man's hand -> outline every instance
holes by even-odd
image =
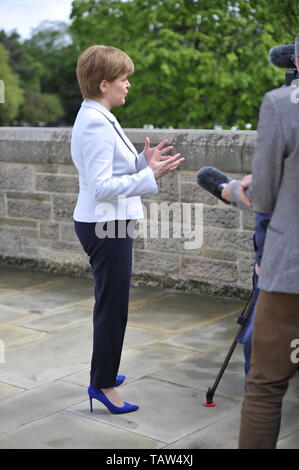
[[[242,179],[241,184],[238,189],[237,192],[238,197],[249,207],[252,206],[252,202],[248,197],[246,193],[247,189],[248,189],[252,182],[252,174],[248,175],[247,175]]]
[[[251,201],[248,197],[246,193],[246,191],[249,187],[251,185],[252,179],[252,175],[246,175],[241,181],[237,191],[237,194],[240,200],[249,207],[253,205]],[[232,185],[238,180],[231,180],[226,187],[222,190],[221,195],[223,199],[230,201],[232,200],[232,195],[231,193],[232,189]]]
[[[260,274],[260,268],[258,264],[256,262],[255,267],[255,272],[258,277]]]
[[[231,180],[222,191],[221,193],[221,197],[226,200],[229,201],[231,201],[231,192],[232,184],[238,180]]]
[[[247,175],[242,179],[241,184],[244,188],[244,189],[248,189],[252,182],[252,174],[248,174],[250,175]]]

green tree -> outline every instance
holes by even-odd
[[[33,126],[37,126],[41,124],[49,124],[54,123],[58,120],[64,115],[64,111],[61,105],[59,98],[53,94],[41,93],[31,89],[26,89],[25,94],[25,99],[24,104],[20,113],[20,119],[28,123]]]
[[[68,30],[68,24],[61,22],[53,22],[45,21],[32,31],[31,38],[21,43],[20,37],[16,32],[8,33],[0,30],[0,41],[9,53],[9,63],[11,70],[20,77],[20,85],[25,94],[25,103],[17,117],[19,125],[24,121],[32,125],[42,122],[53,125],[58,119],[65,124],[72,124],[81,102],[81,97],[76,78],[76,65],[78,54],[78,48],[72,44],[72,40]],[[38,109],[33,109],[33,103],[38,103]],[[41,109],[45,112],[44,116],[41,115]]]
[[[129,0],[125,2],[118,0],[74,0],[73,5],[71,30],[75,43],[81,50],[93,44],[107,44],[123,49],[132,57],[136,68],[131,80],[133,86],[126,106],[117,110],[118,117],[129,127],[141,127],[145,124],[152,124],[157,127],[196,128],[213,128],[216,123],[227,129],[236,124],[241,129],[251,122],[254,128],[262,98],[265,92],[281,85],[284,80],[284,72],[269,64],[268,59],[269,49],[278,44],[292,43],[298,31],[299,7],[297,0],[287,0],[283,2],[275,0]]]
[[[81,102],[81,97],[76,78],[76,66],[79,50],[72,42],[72,39],[68,31],[69,27],[67,23],[61,22],[44,21],[36,28],[32,31],[32,35],[30,39],[24,42],[24,49],[34,62],[40,64],[41,68],[40,79],[40,92],[45,93],[56,94],[59,98],[64,111],[64,122],[72,124]]]
[[[10,125],[13,119],[15,119],[18,114],[20,107],[23,102],[23,92],[20,86],[20,82],[18,74],[13,73],[9,64],[9,54],[5,47],[0,42],[0,78],[4,83],[4,87],[5,91],[4,94],[5,102],[0,104],[0,125]]]
[[[34,59],[25,49],[23,44],[21,43],[19,34],[15,32],[9,33],[7,34],[3,29],[0,33],[0,41],[9,53],[9,64],[13,72],[19,75],[20,79],[20,84],[22,88],[30,87],[36,90],[40,90],[40,77],[42,70],[42,64]]]

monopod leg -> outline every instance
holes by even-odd
[[[238,342],[237,340],[245,327],[252,311],[253,303],[253,290],[240,316],[239,317],[238,322],[241,326],[228,352],[219,372],[217,376],[213,386],[208,388],[206,395],[206,401],[203,405],[207,407],[213,407],[217,405],[213,401],[213,397],[226,368],[235,349]]]

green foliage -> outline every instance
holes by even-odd
[[[72,44],[72,40],[68,30],[68,25],[63,22],[53,22],[45,21],[33,30],[31,38],[24,43],[24,48],[33,61],[40,64],[42,68],[40,76],[40,92],[55,94],[58,96],[64,111],[64,119],[65,123],[72,124],[81,102],[81,97],[76,78],[76,65],[79,52],[78,48]]]
[[[129,0],[125,2],[118,0],[75,0],[73,4],[71,32],[76,45],[82,50],[93,44],[106,44],[121,48],[131,56],[135,64],[135,72],[131,79],[132,86],[127,105],[118,109],[116,113],[127,127],[141,127],[145,124],[152,124],[156,127],[197,128],[213,128],[215,124],[228,128],[235,125],[242,129],[250,122],[255,127],[262,98],[266,91],[280,86],[284,81],[284,72],[269,64],[268,59],[269,48],[279,44],[292,43],[298,31],[299,17],[299,6],[297,0],[278,1],[274,0]]]
[[[45,93],[41,93],[30,89],[26,89],[25,96],[25,100],[20,115],[21,120],[28,123],[33,126],[37,126],[41,124],[50,124],[58,120],[64,115],[64,111],[62,107],[59,99],[57,95]]]
[[[12,120],[16,118],[20,107],[23,102],[23,93],[19,82],[19,78],[17,74],[13,73],[9,64],[9,54],[5,47],[0,42],[0,78],[4,83],[5,91],[4,95],[5,101],[4,103],[0,103],[0,125],[10,125]]]
[[[76,77],[76,62],[81,51],[93,44],[106,44],[121,48],[131,56],[135,64],[135,73],[129,78],[132,85],[126,105],[113,110],[125,127],[143,127],[146,123],[159,127],[192,128],[212,128],[217,124],[229,130],[234,125],[243,130],[248,122],[255,128],[259,109],[264,92],[280,86],[284,81],[284,71],[269,64],[268,58],[269,50],[274,45],[292,43],[298,31],[299,17],[299,0],[183,0],[74,0],[72,8],[72,27],[62,22],[43,22],[33,31],[30,39],[22,43],[18,34],[0,31],[0,78],[6,82],[6,104],[0,104],[0,124],[25,121],[33,125],[43,122],[47,124],[72,124],[82,100]]]
[[[31,38],[22,43],[18,34],[14,32],[10,34],[0,31],[0,41],[7,49],[9,53],[9,64],[13,72],[19,75],[20,83],[25,95],[25,102],[18,115],[14,116],[21,125],[23,121],[35,126],[40,122],[47,124],[54,124],[59,120],[67,124],[72,124],[81,101],[80,91],[76,79],[76,64],[79,50],[73,45],[68,30],[68,25],[62,22],[49,22],[45,21],[33,30]]]
[[[9,62],[10,66],[14,73],[18,74],[20,78],[20,83],[22,88],[30,87],[34,89],[39,90],[40,86],[40,78],[41,72],[43,68],[41,63],[35,60],[28,52],[20,42],[20,37],[15,31],[7,35],[4,31],[0,31],[0,43],[2,43],[9,53]]]
[[[43,119],[47,122],[54,122],[61,118],[64,114],[64,111],[58,96],[54,94],[53,94],[46,93],[42,94],[42,103],[44,108]]]

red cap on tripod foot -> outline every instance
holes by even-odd
[[[206,402],[202,404],[204,405],[202,406],[209,407],[214,407],[217,405],[215,404],[217,403],[213,402],[208,403],[210,402]]]

